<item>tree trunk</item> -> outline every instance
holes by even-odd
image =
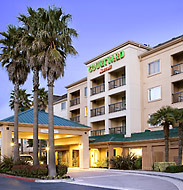
[[[19,100],[18,102],[19,94],[19,83],[17,82],[15,82],[14,91],[15,100],[14,105],[14,162],[16,162],[19,158],[19,150],[18,135],[18,121],[19,105]]]
[[[49,125],[48,123],[49,131],[49,163],[48,167],[49,171],[49,176],[56,176],[56,170],[55,159],[55,155],[54,138],[54,128],[53,111],[53,81],[54,83],[53,78],[53,76],[48,77],[48,113]]]
[[[166,124],[164,126],[164,131],[165,145],[165,162],[169,162],[169,126],[170,125]]]
[[[21,139],[21,154],[23,154],[23,139]]]
[[[183,124],[181,123],[179,123],[178,131],[179,139],[178,144],[179,148],[178,153],[178,165],[182,165],[182,152],[183,138]]]
[[[33,113],[33,165],[37,165],[39,164],[38,155],[38,95],[39,79],[39,73],[36,67],[34,67],[33,70],[33,85],[34,97],[33,104],[34,108]]]

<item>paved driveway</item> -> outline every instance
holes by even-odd
[[[109,189],[104,189],[99,187],[95,187],[79,185],[64,183],[38,183],[25,181],[14,179],[4,177],[0,177],[0,190],[111,190]]]
[[[92,186],[108,188],[114,189],[131,190],[174,190],[183,189],[183,182],[175,180],[168,178],[143,175],[126,173],[121,171],[93,169],[86,170],[70,169],[68,174],[72,177],[76,178],[75,179],[74,184],[90,185]]]

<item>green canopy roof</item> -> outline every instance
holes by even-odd
[[[163,130],[159,130],[155,131],[146,130],[145,132],[136,133],[132,133],[131,136],[132,137],[124,137],[124,135],[122,134],[109,134],[98,136],[91,136],[90,139],[91,140],[90,143],[108,142],[122,142],[139,141],[148,140],[159,139],[163,139],[164,137]],[[174,129],[170,129],[170,137],[178,137],[178,128],[176,127],[172,128]]]
[[[54,125],[58,126],[62,126],[79,127],[90,128],[90,127],[80,124],[79,123],[68,120],[54,115]],[[33,108],[32,108],[28,110],[20,113],[18,115],[18,119],[19,123],[26,123],[33,124]],[[47,113],[44,111],[39,110],[38,113],[38,124],[48,125],[48,113]],[[12,116],[7,118],[6,118],[0,121],[7,122],[14,122],[14,116]]]

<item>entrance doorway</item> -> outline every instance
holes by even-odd
[[[72,166],[75,167],[79,167],[79,150],[73,150],[72,153]]]
[[[65,151],[67,150],[63,151],[59,151],[58,154],[58,164],[61,165],[63,164],[68,165],[69,163],[69,151]]]

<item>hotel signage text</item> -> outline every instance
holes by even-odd
[[[94,63],[88,67],[88,70],[90,73],[96,70],[96,69],[100,69],[100,74],[106,71],[111,69],[112,67],[112,65],[110,65],[107,67],[103,68],[104,66],[108,66],[107,65],[117,61],[121,59],[125,56],[125,54],[123,50],[122,50],[118,52],[99,61],[95,63]]]

